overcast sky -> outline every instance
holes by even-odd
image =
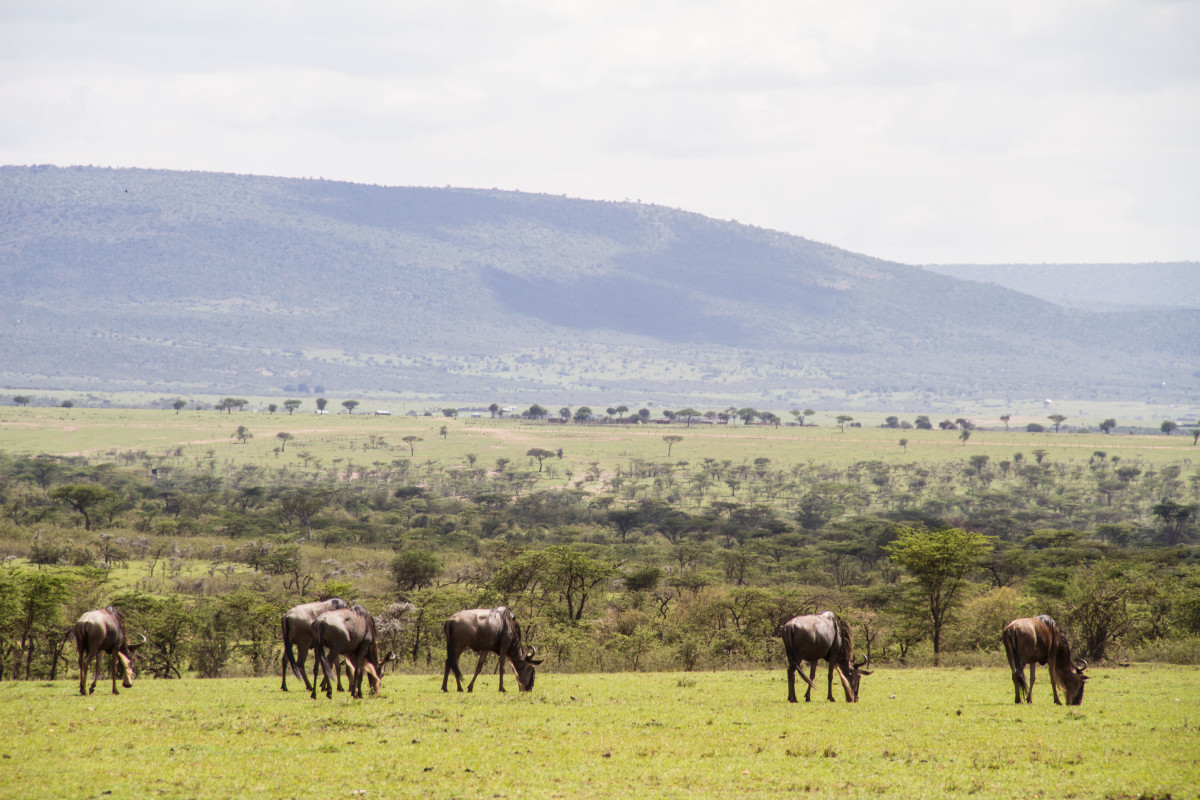
[[[772,228],[903,263],[1094,262],[1200,260],[1200,2],[1140,0],[921,0],[866,2],[855,0],[619,0],[522,2],[369,0],[344,2],[1,0],[0,5],[0,163],[147,167],[334,179],[388,185],[491,187],[609,200],[635,199]]]

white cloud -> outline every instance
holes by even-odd
[[[1200,154],[1200,4],[1188,2],[1012,0],[1008,2],[763,0],[756,3],[655,0],[398,3],[388,0],[339,6],[321,2],[91,3],[40,0],[0,6],[0,162],[141,166],[332,178],[385,184],[491,186],[605,199],[636,198],[787,231],[877,256],[905,261],[1098,261],[1200,259]]]

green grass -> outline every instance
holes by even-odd
[[[290,798],[303,796],[389,798],[857,797],[1099,798],[1196,797],[1200,779],[1200,673],[1196,669],[1141,666],[1095,670],[1082,708],[1054,707],[1045,671],[1040,672],[1033,706],[1015,706],[1007,670],[882,669],[864,680],[862,703],[787,704],[785,670],[722,673],[562,675],[545,668],[532,695],[496,693],[495,677],[481,678],[474,694],[441,694],[439,676],[386,676],[383,696],[354,702],[343,695],[313,701],[302,692],[280,693],[277,678],[167,681],[141,680],[116,698],[99,686],[93,697],[79,697],[76,682],[0,683],[0,797]]]
[[[371,414],[235,413],[122,409],[0,408],[0,449],[16,454],[81,454],[99,461],[115,460],[123,453],[141,451],[160,458],[179,451],[186,461],[269,467],[301,466],[301,453],[308,453],[328,470],[336,459],[361,466],[403,458],[460,466],[474,453],[480,467],[493,467],[497,458],[510,458],[515,466],[525,466],[529,448],[564,449],[564,459],[545,462],[564,478],[568,469],[578,478],[594,460],[606,470],[629,459],[667,461],[664,434],[684,436],[672,449],[671,460],[699,463],[704,457],[743,463],[767,456],[775,469],[812,462],[843,465],[872,460],[899,463],[965,462],[971,455],[986,454],[996,461],[1043,448],[1052,460],[1086,462],[1097,449],[1125,459],[1142,459],[1152,464],[1187,463],[1200,459],[1200,451],[1190,435],[1160,436],[975,431],[964,444],[956,431],[897,430],[872,427],[839,429],[831,425],[796,427],[725,427],[561,425],[485,418],[377,417]],[[245,426],[254,437],[242,445],[234,438],[238,426]],[[279,431],[295,437],[280,449]],[[412,451],[402,438],[417,435]]]

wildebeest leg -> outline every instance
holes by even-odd
[[[309,684],[310,690],[310,695],[314,700],[316,697],[318,682],[318,675],[321,665],[321,660],[319,657],[317,652],[314,652],[314,672],[311,684]]]
[[[456,679],[457,691],[462,693],[462,676],[458,662],[459,654],[452,652],[448,644],[446,661],[444,671],[442,690],[444,692],[448,691],[447,687],[449,674],[453,671]]]
[[[1022,665],[1020,668],[1014,667],[1010,667],[1012,681],[1014,685],[1014,701],[1017,705],[1023,702],[1023,692],[1025,687],[1024,668]]]
[[[473,686],[485,663],[489,652],[486,650],[480,653],[472,679],[468,685],[467,692],[473,692]],[[502,676],[501,679],[501,691],[503,691],[502,684]]]
[[[817,661],[812,661],[810,664],[810,670],[807,683],[809,688],[806,692],[805,699],[806,702],[811,702],[811,692],[815,685],[815,673],[817,665]]]
[[[102,661],[99,657],[100,654],[98,650],[95,655],[91,656],[91,661],[94,666],[93,679],[88,689],[88,693],[89,695],[93,694],[99,678],[102,667]]]
[[[343,661],[339,659],[335,659],[334,664],[334,668],[336,679],[336,684],[337,691],[341,692],[344,691],[342,684],[342,675]],[[346,662],[347,670],[347,681],[350,682],[353,680],[353,676],[350,672],[349,662]]]
[[[827,689],[827,700],[830,702],[835,702],[835,699],[832,693],[832,680],[835,669],[835,665],[834,661],[829,661],[828,664]]]
[[[86,686],[86,677],[88,669],[90,666],[90,660],[87,656],[86,646],[81,644],[78,649],[78,660],[80,672],[80,684],[79,689],[81,696],[86,696],[88,693]]]
[[[110,676],[112,684],[112,694],[119,694],[116,683],[117,672],[118,656],[116,648],[114,647],[110,654]]]
[[[806,682],[811,690],[812,684],[811,680],[804,674],[803,667],[803,663],[790,662],[788,670],[789,692],[788,701],[793,703],[797,702],[794,679],[797,673],[799,677]],[[809,699],[806,695],[806,701]]]
[[[1032,704],[1032,689],[1036,679],[1036,661],[1031,661],[1029,664],[1029,679],[1027,687],[1025,703]]]

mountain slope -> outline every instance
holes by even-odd
[[[0,167],[1,382],[18,387],[147,388],[162,392],[276,393],[320,386],[332,393],[402,392],[447,398],[601,402],[632,397],[678,398],[685,402],[787,399],[816,389],[957,396],[1041,395],[1048,392],[1139,397],[1168,378],[1183,396],[1200,386],[1193,363],[1200,313],[1193,311],[1091,313],[1066,309],[1014,292],[863,256],[797,237],[659,207],[484,190],[401,188],[204,173],[40,167]]]

